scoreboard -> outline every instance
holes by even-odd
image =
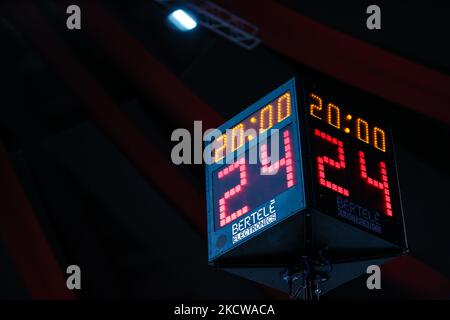
[[[356,108],[350,103],[343,103],[336,101],[331,97],[312,90],[305,90],[306,97],[305,110],[308,124],[307,129],[309,141],[309,161],[313,170],[312,181],[312,206],[322,212],[326,213],[379,236],[398,245],[404,245],[403,217],[398,186],[395,156],[391,131],[379,119],[371,118],[361,113],[363,108]]]
[[[283,220],[305,208],[305,190],[299,136],[298,111],[295,84],[294,80],[285,84],[251,106],[219,128],[224,134],[213,142],[215,145],[212,149],[212,164],[206,167],[207,187],[208,229],[210,245],[210,258],[214,258]],[[275,139],[271,133],[278,129],[279,152],[278,161],[271,164],[265,163],[271,152],[271,139]],[[259,156],[258,163],[251,164],[249,155]],[[235,157],[229,163],[223,164],[230,154]],[[231,129],[232,135],[227,138],[226,129]],[[244,134],[252,129],[254,134]]]
[[[232,261],[233,265],[268,262],[273,265],[281,265],[295,262],[298,257],[312,252],[322,246],[331,248],[330,259],[337,261],[398,255],[405,251],[407,246],[398,182],[393,140],[389,124],[375,112],[369,112],[350,98],[344,100],[303,81],[291,79],[218,128],[222,134],[215,139],[208,137],[212,160],[206,167],[207,210],[209,261],[214,264]]]

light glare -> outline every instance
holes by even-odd
[[[169,15],[169,21],[177,28],[181,31],[189,31],[197,27],[197,22],[187,13],[183,10],[179,9]]]

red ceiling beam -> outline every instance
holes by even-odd
[[[204,199],[198,192],[178,171],[175,167],[170,165],[169,160],[163,157],[154,145],[147,141],[146,137],[136,129],[134,125],[127,117],[68,49],[34,5],[30,3],[24,4],[20,2],[8,7],[21,29],[51,65],[66,82],[69,87],[75,92],[85,108],[112,140],[128,157],[148,180],[159,189],[184,216],[193,223],[202,234],[206,235],[205,210]],[[157,97],[164,100],[162,112],[178,114],[178,107],[190,111],[181,116],[180,121],[192,123],[191,119],[208,119],[210,126],[222,121],[209,107],[191,93],[181,82],[150,56],[146,54],[144,60],[150,59],[145,66],[150,67],[157,67],[158,73],[150,72],[155,76],[150,83],[158,87],[163,82],[170,89],[170,95],[159,95],[156,90]],[[268,288],[263,288],[265,293],[272,298],[284,299],[285,295]],[[201,113],[193,112],[184,104],[180,104],[181,101],[189,101],[189,106],[201,111]],[[111,34],[107,37],[113,41],[120,42],[115,34]],[[147,77],[145,72],[140,75],[145,78],[138,77],[137,81],[142,81]],[[105,16],[104,22],[110,20]],[[115,29],[121,35],[120,30]],[[136,73],[136,69],[130,68]],[[140,87],[145,89],[147,85]],[[107,14],[107,10],[102,13]]]
[[[32,299],[48,299],[71,300],[76,298],[71,291],[67,289],[65,276],[61,270],[56,259],[53,254],[36,218],[32,208],[16,175],[7,153],[3,146],[0,143],[0,238],[9,252],[13,262],[19,273]]]
[[[193,120],[202,120],[205,128],[218,127],[223,121],[218,113],[199,98],[174,75],[170,72],[146,50],[142,46],[139,42],[128,33],[112,14],[96,1],[88,0],[80,0],[79,4],[83,11],[83,24],[98,45],[105,50],[118,68],[140,92],[143,97],[158,103],[163,112],[188,128],[193,127]],[[62,8],[72,2],[64,0],[65,1],[54,1]]]
[[[39,51],[50,65],[61,77],[77,96],[82,105],[112,140],[127,156],[147,179],[163,193],[198,229],[203,230],[205,223],[204,201],[195,188],[170,164],[169,159],[165,158],[155,146],[148,141],[146,136],[138,130],[127,116],[102,87],[77,59],[75,55],[70,51],[52,27],[30,0],[4,4],[7,10],[11,14],[22,31]]]
[[[356,87],[406,107],[440,121],[450,124],[450,77],[422,66],[375,46],[342,33],[306,17],[295,11],[272,0],[240,0],[236,1],[214,0],[219,4],[241,17],[258,26],[260,30],[260,37],[265,45],[282,54],[294,60]]]
[[[410,255],[407,255],[390,261],[382,266],[382,279],[395,284],[404,290],[409,294],[416,298],[427,299],[450,299],[450,279]]]
[[[163,193],[177,203],[181,212],[191,218],[204,233],[204,212],[198,212],[203,205],[196,190],[189,187],[185,189],[184,179],[176,174],[174,168],[168,165],[161,167],[157,166],[165,161],[133,126],[126,117],[99,86],[80,65],[44,20],[32,9],[33,20],[24,16],[24,23],[29,35],[31,34],[34,42],[48,60],[78,94],[81,100],[97,121],[126,154],[135,162],[147,178],[162,189]],[[197,119],[209,119],[212,126],[223,121],[212,109],[197,98],[175,77],[171,74],[158,62],[133,38],[123,29],[107,11],[97,4],[93,4],[88,11],[92,15],[88,23],[88,28],[114,61],[120,66],[122,72],[130,78],[135,85],[151,99],[158,98],[166,108],[161,108],[162,112],[175,115],[180,122],[190,124]],[[426,287],[442,284],[443,278],[430,268],[415,268],[426,276],[437,281],[423,283],[417,287],[423,292],[432,292]],[[178,197],[179,193],[174,190],[182,191],[194,203],[188,204]],[[412,257],[408,260],[407,265],[424,265]],[[37,31],[30,27],[30,20],[39,24],[41,30]],[[177,181],[177,185],[170,183],[171,188],[165,187],[164,179],[168,181]],[[162,85],[166,88],[172,88],[170,94],[160,92]],[[387,273],[392,275],[400,269],[391,271],[393,267],[386,267]],[[156,159],[157,165],[151,168],[150,164]],[[159,173],[153,172],[155,167],[159,168]],[[135,139],[120,138],[124,136],[131,137]],[[160,172],[170,173],[165,176]],[[84,2],[88,7],[91,3]],[[186,100],[191,103],[185,105]],[[193,211],[199,213],[193,215]]]
[[[214,109],[198,99],[193,97],[193,93],[178,79],[174,76],[163,66],[135,39],[117,21],[113,15],[100,5],[94,2],[84,2],[89,13],[86,18],[86,28],[90,34],[116,64],[120,67],[121,71],[139,90],[141,94],[152,100],[156,97],[163,103],[160,107],[160,111],[169,115],[178,114],[179,121],[187,126],[191,126],[194,120],[204,120],[212,126],[225,122]],[[448,279],[430,268],[417,268],[425,264],[410,256],[406,261],[412,270],[420,270],[427,278],[435,280],[427,284],[422,282],[422,292],[431,296],[435,296],[434,286]],[[399,265],[393,263],[385,268],[387,276],[395,283],[396,277],[390,275],[396,275],[395,267]],[[135,63],[130,61],[129,57],[139,57],[139,68],[135,67]],[[170,100],[162,94],[167,88],[171,88]],[[190,112],[186,113],[185,109],[192,110],[202,110],[200,115]],[[397,282],[402,288],[405,281],[403,279]],[[151,90],[147,88],[150,84],[155,87]],[[185,104],[188,100],[193,104]],[[417,292],[418,285],[413,291]],[[161,107],[170,105],[170,108]]]

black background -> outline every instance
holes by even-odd
[[[100,124],[87,111],[70,82],[74,77],[64,78],[17,22],[19,14],[4,9],[5,4],[16,6],[24,4],[34,7],[81,65],[115,102],[138,130],[159,149],[166,162],[170,164],[171,132],[182,125],[176,117],[163,115],[164,106],[156,99],[149,98],[137,83],[127,76],[127,68],[116,63],[110,52],[93,38],[88,24],[79,32],[67,31],[65,8],[57,0],[5,0],[0,6],[0,83],[0,139],[37,220],[61,269],[70,264],[79,264],[83,271],[83,289],[75,294],[78,299],[234,299],[287,298],[253,283],[207,267],[206,239],[179,210],[180,206],[144,177],[141,169],[118,147]],[[379,108],[380,119],[391,119],[398,156],[399,180],[411,250],[420,267],[406,263],[393,266],[389,278],[383,278],[383,290],[369,292],[362,277],[326,295],[324,299],[367,299],[449,298],[449,292],[445,291],[450,275],[449,196],[450,184],[449,153],[450,131],[448,124],[351,88],[352,104],[363,110],[368,99]],[[98,1],[133,38],[191,91],[214,109],[225,121],[295,75],[310,79],[346,96],[347,86],[262,46],[252,51],[246,51],[203,28],[189,34],[182,34],[167,26],[167,10],[152,1],[105,1]],[[448,11],[444,2],[377,1],[382,9],[382,31],[369,31],[365,26],[365,9],[371,2],[308,1],[282,0],[283,4],[323,24],[443,73],[449,75]],[[12,252],[0,240],[0,299],[29,299],[30,295],[12,255],[24,256],[33,252]],[[201,195],[205,195],[203,166],[172,166]],[[43,36],[52,52],[53,36],[47,31]],[[124,44],[122,50],[133,62],[134,52]],[[192,213],[205,221],[204,208]],[[428,282],[437,278],[440,284],[429,290]],[[176,187],[180,181],[172,181],[175,194],[183,194]],[[308,46],[300,40],[292,46]],[[327,90],[326,97],[336,97],[334,93]],[[3,203],[8,194],[3,194]]]

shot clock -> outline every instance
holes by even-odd
[[[295,82],[291,80],[251,106],[219,128],[224,134],[212,142],[212,164],[207,166],[206,171],[207,180],[208,230],[210,245],[210,258],[213,259],[254,237],[301,210],[305,207],[304,184],[299,137],[298,112]],[[272,139],[277,139],[278,151],[278,159],[272,163],[268,161],[272,151]],[[257,163],[251,163],[250,158],[252,154],[257,156]],[[234,162],[225,161],[231,154],[234,158]],[[231,134],[226,134],[227,128]],[[272,134],[276,129],[277,135]]]
[[[324,248],[328,249],[327,258],[333,263],[348,263],[352,261],[372,261],[402,254],[407,248],[392,135],[387,121],[368,97],[361,106],[361,100],[352,100],[352,89],[337,95],[301,79],[292,79],[237,115],[218,129],[224,134],[211,142],[213,162],[206,166],[209,262],[227,268],[256,266],[273,268],[297,264],[301,256],[312,254]],[[272,139],[278,139],[278,158],[273,161],[268,161],[268,155],[273,153]],[[258,161],[254,163],[249,162],[249,155],[258,153]],[[232,155],[233,163],[224,161]]]
[[[374,112],[354,105],[350,99],[336,101],[335,97],[311,89],[305,84],[305,97],[304,110],[309,142],[309,161],[312,173],[311,180],[312,201],[311,206],[321,212],[346,222],[365,231],[377,234],[382,238],[405,247],[402,211],[398,185],[393,140],[388,126],[373,116]]]

